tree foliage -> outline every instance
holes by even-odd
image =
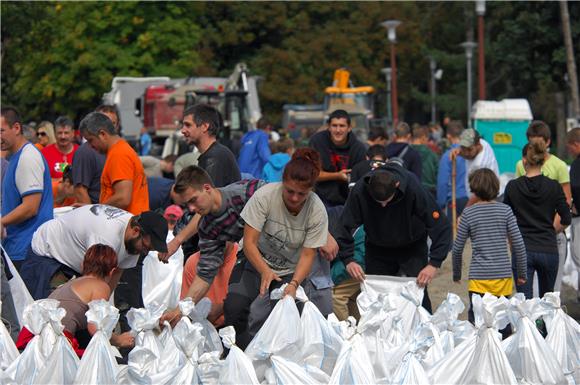
[[[372,85],[381,93],[387,88],[380,69],[389,65],[389,45],[386,31],[379,23],[387,19],[397,19],[403,22],[397,31],[397,56],[400,114],[405,120],[427,122],[430,109],[429,83],[430,79],[429,56],[434,57],[444,73],[438,84],[437,104],[440,113],[465,120],[466,80],[465,51],[458,45],[469,37],[475,38],[475,5],[471,2],[68,2],[3,2],[2,6],[2,101],[17,104],[33,119],[64,113],[76,114],[94,107],[115,76],[212,76],[229,74],[237,62],[246,62],[253,74],[263,76],[260,96],[264,112],[274,120],[280,117],[282,105],[286,103],[321,103],[325,86],[331,85],[333,71],[340,67],[349,67],[355,85]],[[565,89],[565,55],[557,2],[488,2],[486,17],[486,63],[489,99],[496,100],[508,97],[525,97],[540,107],[544,94]],[[580,65],[580,5],[570,1],[569,6],[576,60]],[[477,67],[474,59],[473,74],[477,80]],[[474,99],[478,83],[474,80]]]

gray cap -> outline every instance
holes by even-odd
[[[478,143],[480,136],[478,132],[474,129],[466,129],[461,133],[460,138],[459,145],[463,147],[470,147]]]

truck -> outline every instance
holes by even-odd
[[[224,129],[220,139],[227,142],[253,128],[262,116],[257,88],[260,77],[250,76],[247,66],[243,63],[238,63],[229,77],[195,77],[176,79],[165,77],[152,77],[137,78],[117,77],[113,79],[111,91],[104,95],[102,102],[118,106],[123,136],[131,142],[137,142],[142,128],[152,135],[155,142],[161,144],[169,139],[176,144],[180,139],[179,129],[184,109],[195,103],[209,103],[220,111],[224,119]],[[176,147],[170,142],[171,149]]]
[[[370,86],[355,87],[350,80],[350,71],[345,68],[338,68],[334,73],[332,86],[324,88],[325,94],[323,104],[302,105],[294,104],[287,104],[283,106],[283,125],[293,138],[298,138],[303,128],[315,129],[324,125],[330,114],[337,109],[342,109],[348,112],[351,117],[351,122],[354,134],[362,141],[367,141],[369,129],[375,124],[374,109],[374,88]]]

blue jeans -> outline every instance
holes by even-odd
[[[539,296],[543,297],[546,292],[551,292],[554,290],[554,286],[558,272],[559,258],[557,253],[544,253],[529,251],[527,253],[527,282],[523,285],[520,286],[516,285],[517,292],[524,293],[527,300],[533,298],[533,285],[534,273],[537,271],[539,288]],[[514,273],[514,277],[517,277],[517,273],[515,269],[515,260],[512,257]]]

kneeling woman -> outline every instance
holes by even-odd
[[[83,276],[71,280],[54,290],[48,298],[58,300],[61,308],[66,309],[66,314],[62,321],[65,334],[70,340],[78,355],[82,355],[83,349],[88,344],[86,340],[87,332],[91,337],[96,331],[96,327],[90,323],[87,323],[86,313],[89,309],[88,305],[91,301],[102,299],[109,300],[111,292],[110,282],[117,265],[117,254],[109,245],[95,244],[87,249],[82,265]],[[120,335],[113,333],[110,341],[112,345],[123,348],[132,347],[135,341],[129,331]],[[18,338],[17,347],[23,350],[33,335],[24,328]]]
[[[309,274],[318,248],[326,245],[328,231],[328,221],[325,208],[319,197],[312,191],[321,169],[318,152],[308,148],[296,151],[284,170],[282,182],[269,184],[257,190],[244,207],[241,216],[245,222],[243,241],[243,250],[246,260],[238,264],[232,273],[226,298],[224,304],[225,324],[235,326],[237,345],[244,349],[259,329],[271,310],[269,299],[270,291],[288,282],[284,293],[295,297],[297,288]]]

